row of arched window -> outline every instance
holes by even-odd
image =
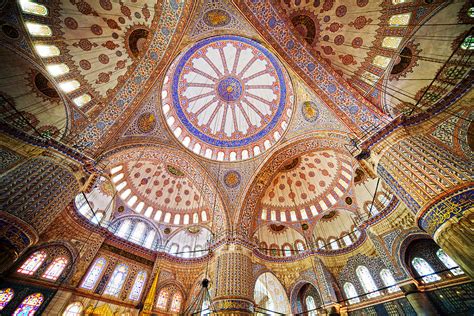
[[[325,241],[321,238],[316,239],[317,248],[323,250],[336,250],[350,246],[361,237],[361,233],[357,228],[350,233],[345,233],[344,231],[342,238],[338,238],[332,237]]]
[[[17,272],[22,274],[29,275],[33,275],[43,263],[47,257],[47,253],[44,251],[35,251],[17,270]],[[62,273],[65,268],[68,264],[68,259],[64,256],[59,256],[54,259],[48,266],[46,270],[42,273],[41,277],[48,280],[56,281]]]
[[[181,248],[180,247],[177,243],[173,243],[170,248],[168,252],[173,255],[180,257],[186,258],[201,257],[207,254],[207,250],[205,250],[203,246],[199,245],[196,245],[193,250],[190,245],[186,245]]]
[[[380,292],[379,292],[375,282],[370,272],[367,267],[363,266],[358,266],[356,269],[356,274],[359,282],[368,298],[380,296]],[[380,273],[380,277],[386,288],[389,293],[395,292],[401,290],[396,284],[396,282],[391,272],[387,269],[383,269]],[[348,300],[349,304],[359,303],[360,301],[359,295],[353,283],[346,282],[343,287],[346,297]]]
[[[40,293],[35,293],[26,297],[18,307],[17,307],[12,315],[15,316],[34,315],[44,301],[44,296]],[[4,309],[13,298],[15,294],[14,290],[12,288],[0,289],[0,311]]]
[[[294,246],[288,243],[282,245],[281,248],[277,245],[275,244],[271,244],[269,249],[265,242],[261,242],[259,245],[260,251],[268,255],[275,256],[280,256],[289,257],[293,255],[296,255],[305,251],[305,247],[303,242],[299,240],[295,241]]]
[[[151,249],[153,248],[156,237],[156,230],[153,228],[151,228],[142,221],[131,222],[133,221],[130,219],[124,219],[116,229],[114,233],[119,237],[140,245],[145,247]]]
[[[124,284],[129,273],[129,267],[125,264],[117,264],[107,284],[103,293],[110,296],[118,297],[122,290]],[[96,259],[90,268],[81,285],[81,287],[87,290],[94,290],[99,280],[102,275],[107,264],[106,258],[101,257]],[[147,279],[147,272],[142,270],[136,274],[132,288],[129,293],[128,299],[132,301],[138,301],[140,298]]]
[[[368,298],[378,297],[380,294],[379,290],[368,268],[364,266],[358,266],[356,270],[356,274],[361,286]],[[441,280],[441,278],[426,260],[420,257],[414,257],[411,262],[412,266],[425,283],[429,283]],[[446,254],[441,248],[436,253],[437,256],[447,269],[455,276],[465,274],[458,266],[455,261]],[[396,284],[394,277],[388,269],[384,269],[380,271],[380,277],[386,288],[389,293],[399,291],[400,289]],[[354,285],[350,282],[346,282],[343,287],[347,299],[350,305],[351,304],[360,302],[359,295]]]
[[[174,286],[167,286],[169,287],[162,288],[159,292],[156,302],[156,308],[162,311],[166,311],[174,313],[178,313],[181,309],[182,301],[183,301],[183,297],[180,291]]]

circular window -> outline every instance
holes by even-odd
[[[293,92],[288,75],[274,55],[256,41],[236,36],[219,36],[200,41],[178,57],[169,69],[163,85],[162,99],[163,111],[169,127],[177,138],[188,148],[198,154],[210,159],[225,161],[234,161],[247,159],[258,155],[267,150],[280,139],[287,127],[292,113],[293,99]]]

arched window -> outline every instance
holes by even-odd
[[[64,257],[57,257],[59,258],[55,258],[53,262],[49,265],[47,269],[42,276],[44,278],[51,280],[56,280],[60,275],[66,266],[68,262],[68,260]]]
[[[199,257],[204,255],[203,247],[199,245],[196,245],[195,248],[194,257]]]
[[[400,289],[396,284],[396,282],[391,272],[387,269],[383,269],[380,273],[380,276],[385,286],[388,287],[388,292],[391,293],[395,292],[400,290]]]
[[[348,234],[346,234],[345,236],[344,234],[343,240],[346,246],[348,246],[352,245],[352,240]]]
[[[106,260],[103,258],[98,258],[90,269],[86,277],[83,282],[81,287],[90,290],[94,288],[106,264]]]
[[[83,305],[79,302],[75,302],[68,305],[63,314],[63,316],[80,316],[81,314],[83,309]]]
[[[144,271],[140,271],[137,275],[133,286],[129,296],[129,299],[135,301],[139,300],[142,291],[146,280],[147,273]]]
[[[184,246],[182,250],[181,256],[185,258],[190,258],[191,256],[191,250],[190,246]]]
[[[442,261],[446,268],[450,269],[450,272],[454,275],[461,275],[465,273],[459,268],[459,267],[457,263],[450,257],[445,253],[443,249],[439,249],[436,253],[436,254],[441,261]]]
[[[97,212],[96,211],[95,216],[92,217],[91,222],[94,224],[98,225],[101,221],[104,215],[104,213],[102,212]]]
[[[379,213],[379,211],[376,205],[371,203],[368,203],[367,206],[367,214],[368,212],[369,216],[371,216],[375,215]]]
[[[22,266],[16,271],[23,274],[32,275],[41,265],[46,258],[46,253],[42,251],[38,251],[34,253],[22,264]]]
[[[156,231],[152,229],[148,233],[144,243],[143,246],[147,248],[152,248],[156,233]]]
[[[317,244],[318,244],[318,248],[320,249],[324,249],[325,247],[325,245],[323,241],[324,240],[318,239]]]
[[[157,303],[156,302],[156,307],[162,310],[166,310],[168,300],[170,295],[168,289],[162,289],[159,293]]]
[[[110,280],[107,285],[106,290],[105,288],[104,294],[114,296],[118,296],[128,273],[128,266],[124,264],[119,264],[115,269]]]
[[[43,302],[44,298],[42,294],[40,293],[34,293],[25,298],[15,311],[13,315],[14,316],[30,316],[34,315]]]
[[[298,249],[298,253],[301,253],[305,251],[303,243],[301,241],[297,241],[295,244],[296,246],[297,251]]]
[[[4,289],[0,290],[0,311],[10,302],[14,295],[14,293],[13,289],[9,288]]]
[[[128,220],[124,220],[119,227],[116,234],[118,234],[116,235],[123,238],[127,237],[131,222],[127,219]]]
[[[173,295],[170,310],[172,312],[179,312],[181,308],[182,296],[179,292],[177,292]]]
[[[369,294],[366,296],[369,298],[377,297],[381,294],[377,291],[377,287],[367,267],[363,266],[360,266],[356,268],[356,273],[361,284],[365,292],[366,293],[373,292]]]
[[[426,283],[434,282],[439,280],[441,279],[435,272],[425,259],[419,257],[415,257],[411,262],[414,269],[415,269],[419,276],[423,277],[422,280]]]
[[[170,254],[177,255],[178,249],[179,251],[179,246],[176,244],[172,244],[170,250]]]
[[[129,239],[133,242],[141,244],[140,243],[143,237],[146,227],[145,223],[141,222],[140,222],[136,224],[133,230]]]
[[[291,247],[288,245],[284,245],[283,248],[283,252],[285,257],[290,257],[292,254]]]
[[[315,312],[316,306],[315,301],[313,297],[311,296],[307,296],[305,300],[306,306],[308,313],[307,315],[310,316],[315,316],[316,314],[316,310]]]
[[[349,304],[352,304],[360,302],[357,291],[352,283],[346,282],[344,285],[344,291]]]
[[[339,248],[339,246],[336,239],[335,238],[331,238],[327,241],[329,242],[329,247],[334,250],[340,249]]]

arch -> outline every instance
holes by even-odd
[[[136,277],[132,288],[129,295],[129,299],[133,301],[138,301],[140,298],[142,294],[143,288],[144,288],[147,276],[147,272],[145,271],[139,271]]]
[[[118,264],[115,268],[113,273],[104,291],[104,295],[108,295],[117,297],[120,293],[127,277],[129,268],[127,265],[123,264]]]
[[[436,274],[434,270],[428,262],[424,259],[420,257],[414,257],[411,262],[413,268],[420,277],[422,277],[423,282],[428,283],[434,282],[440,280],[441,278]]]
[[[43,263],[47,256],[46,252],[44,251],[37,251],[28,257],[17,271],[17,272],[28,275],[33,275]]]
[[[65,316],[81,316],[83,310],[83,306],[81,302],[74,302],[70,304],[66,307],[66,308],[62,315]]]
[[[66,266],[67,266],[68,262],[67,258],[66,258],[62,256],[54,259],[52,263],[48,266],[47,270],[43,273],[42,277],[53,281],[57,280],[62,273]]]
[[[180,311],[183,306],[183,302],[186,301],[184,293],[185,293],[184,288],[178,283],[174,281],[164,283],[157,291],[154,304],[155,308],[161,311],[167,311],[172,313],[176,313]]]
[[[443,249],[440,248],[436,253],[437,256],[447,269],[450,269],[450,272],[455,276],[464,274],[464,273],[459,266],[450,256],[445,253]]]
[[[44,296],[40,293],[35,293],[26,297],[18,307],[13,314],[13,316],[28,315],[34,315],[39,308],[42,304],[44,300]]]
[[[290,292],[290,301],[293,314],[316,315],[317,311],[315,310],[322,305],[322,301],[319,290],[314,284],[316,283],[305,280],[300,280],[293,286]],[[314,303],[314,307],[309,308],[305,298],[311,296]],[[313,310],[311,312],[307,313],[309,310]]]
[[[107,262],[105,258],[101,257],[99,259],[98,257],[90,267],[88,272],[81,285],[81,287],[89,290],[93,290],[95,287],[105,267]]]
[[[372,298],[380,295],[380,292],[379,292],[376,284],[370,272],[366,266],[361,265],[356,268],[356,273],[359,281],[365,293],[371,293],[367,295],[368,298]]]
[[[356,289],[352,283],[348,282],[346,282],[343,287],[346,298],[348,300],[348,304],[354,304],[360,302],[360,297],[359,299],[357,291]]]
[[[13,299],[14,295],[15,294],[13,289],[11,288],[5,288],[0,290],[0,311],[5,308],[6,305]]]
[[[257,278],[255,283],[254,290],[254,299],[257,306],[264,308],[268,310],[278,312],[278,313],[289,314],[290,312],[290,306],[288,298],[285,289],[275,275],[270,272],[264,272]]]

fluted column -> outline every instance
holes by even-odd
[[[7,214],[10,218],[10,223],[12,217],[31,228],[37,235],[41,234],[54,219],[67,205],[75,196],[79,191],[79,184],[71,170],[52,158],[46,157],[37,157],[26,160],[4,174],[0,178],[0,211]],[[15,250],[20,253],[30,245],[25,245],[23,249]]]
[[[472,162],[464,160],[453,153],[441,148],[428,137],[420,135],[410,135],[407,131],[401,130],[373,148],[371,158],[376,167],[377,173],[416,216],[418,226],[430,234],[446,253],[454,259],[469,276],[474,277],[474,253],[472,223],[469,217],[474,207],[473,179]]]
[[[251,260],[251,251],[239,245],[232,244],[223,246],[216,251],[216,256],[213,264],[214,276],[214,280],[210,281],[214,283],[214,292],[212,306],[217,315],[249,315],[253,314],[254,306],[253,294],[254,294],[252,261]]]
[[[427,316],[440,315],[437,310],[428,297],[424,292],[420,292],[417,286],[414,282],[410,282],[410,283],[400,286],[408,301],[415,311],[418,316]]]

